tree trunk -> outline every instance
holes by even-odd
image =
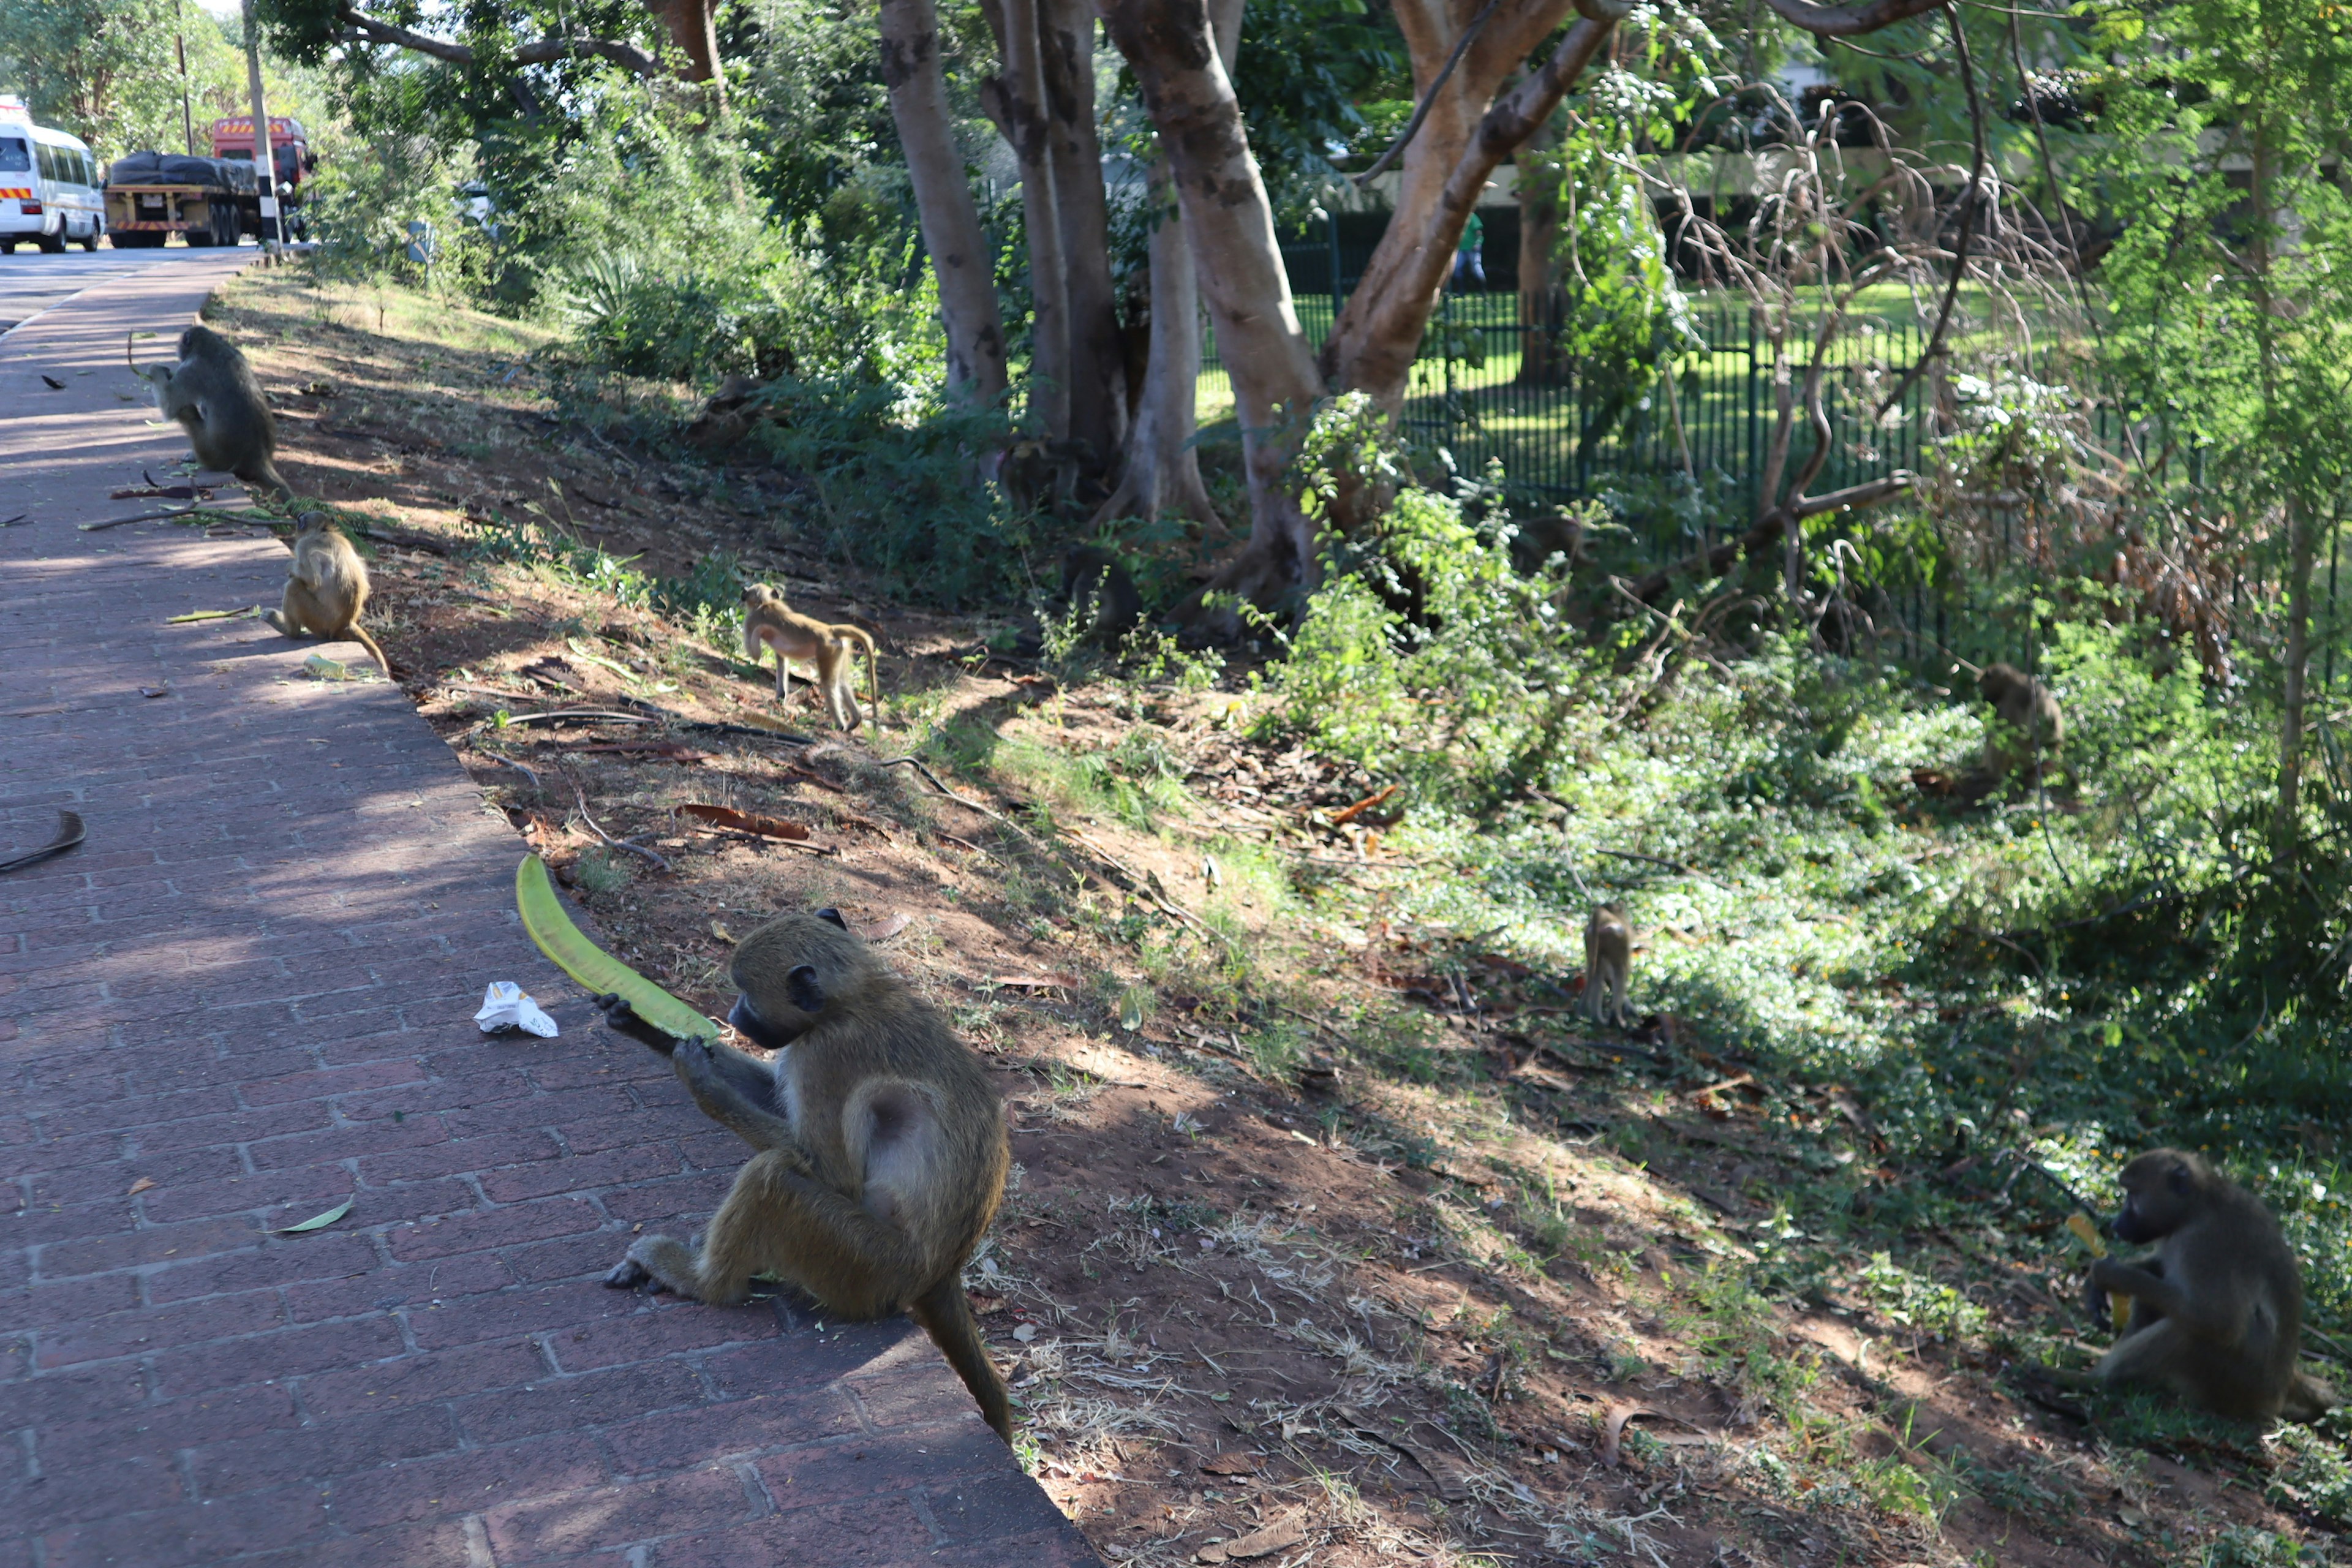
[[[1024,0],[1037,5],[1048,158],[1052,164],[1055,209],[1066,273],[1062,293],[1066,310],[1066,363],[1060,375],[1068,391],[1068,437],[1087,446],[1090,468],[1108,471],[1125,446],[1129,418],[1116,296],[1109,268],[1107,207],[1096,119],[1095,17],[1086,0]]]
[[[932,0],[881,0],[879,62],[918,206],[924,241],[937,281],[949,355],[949,380],[952,395],[962,403],[985,405],[1002,395],[1007,385],[1004,340],[992,277],[992,262],[950,126],[938,45],[938,24]]]
[[[1061,214],[1050,143],[1039,0],[982,0],[982,8],[995,36],[1003,69],[982,85],[981,104],[1014,152],[1020,172],[1032,308],[1030,370],[1027,395],[1029,417],[1053,440],[1069,435],[1071,405],[1069,305]]]
[[[1569,27],[1550,57],[1498,101],[1493,96],[1505,75],[1563,18],[1570,7],[1562,2],[1530,4],[1507,16],[1498,9],[1436,96],[1431,113],[1405,153],[1396,212],[1323,351],[1322,365],[1337,386],[1366,389],[1385,409],[1399,409],[1430,316],[1437,304],[1460,237],[1494,170],[1549,119],[1568,89],[1613,31],[1614,21],[1580,18]],[[1464,4],[1445,16],[1437,0],[1396,0],[1396,13],[1413,58],[1416,85],[1424,96],[1475,7]]]
[[[709,0],[654,0],[652,7],[674,43],[688,57],[689,64],[683,79],[710,86],[716,110],[723,116],[727,106],[725,77],[716,38],[712,6]]]
[[[2314,554],[2306,510],[2290,483],[2284,504],[2288,536],[2288,622],[2285,647],[2277,794],[2273,830],[2274,858],[2282,863],[2292,863],[2299,853],[2300,779],[2308,647],[2309,590]],[[2273,291],[2275,154],[2272,131],[2266,116],[2256,114],[2251,123],[2250,202],[2253,216],[2247,259],[2255,306],[2263,425],[2274,431],[2282,427],[2276,349],[2278,305]]]
[[[1223,362],[1234,382],[1254,523],[1248,542],[1207,587],[1267,608],[1312,582],[1313,527],[1300,508],[1288,471],[1324,387],[1295,310],[1262,178],[1250,153],[1233,83],[1213,39],[1210,16],[1200,0],[1104,0],[1103,15],[1113,41],[1133,68],[1175,184],[1184,229],[1192,247]],[[1215,635],[1238,635],[1242,619],[1228,609],[1205,613],[1202,626]]]
[[[2315,552],[2307,508],[2294,501],[2288,502],[2289,542],[2288,612],[2275,837],[2279,859],[2290,862],[2297,853],[2300,835],[2299,790],[2307,674],[2311,580]]]
[[[1518,382],[1523,384],[1548,384],[1564,380],[1569,367],[1558,343],[1566,301],[1557,276],[1560,210],[1557,178],[1549,160],[1536,155],[1559,143],[1556,118],[1549,117],[1521,148],[1516,163],[1520,223],[1518,262],[1518,314],[1522,348]]]
[[[1201,341],[1199,296],[1192,249],[1180,213],[1170,199],[1168,166],[1164,157],[1154,165],[1150,202],[1159,216],[1150,239],[1150,342],[1142,394],[1135,408],[1118,487],[1094,516],[1096,527],[1124,516],[1153,521],[1168,511],[1193,519],[1213,537],[1224,529],[1211,502],[1200,472],[1194,444]]]

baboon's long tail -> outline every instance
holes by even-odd
[[[975,1398],[987,1423],[1009,1446],[1013,1440],[1008,1391],[980,1335],[958,1272],[952,1271],[907,1308],[909,1316],[929,1333]]]
[[[289,483],[279,474],[270,458],[265,454],[257,463],[232,476],[248,485],[275,491],[275,499],[281,502],[291,502],[296,496]]]
[[[355,622],[348,629],[348,635],[365,647],[388,679],[394,679],[392,668],[386,657],[372,637]]]

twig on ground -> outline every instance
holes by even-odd
[[[201,513],[219,513],[223,521],[262,521],[257,518],[249,520],[238,513],[214,503],[201,503],[158,512],[143,513],[96,522],[78,525],[80,531],[96,531],[147,521],[175,521]]]
[[[575,780],[573,785],[579,816],[584,824],[609,847],[626,849],[650,860],[667,873],[675,875],[675,868],[666,858],[652,849],[628,840],[616,838],[603,829],[589,812],[584,801],[584,792]]]
[[[910,766],[935,787],[942,795],[978,814],[1025,832],[1003,815],[952,790],[923,762],[910,754],[878,762],[877,765],[884,768],[901,765]]]
[[[569,721],[591,721],[625,722],[646,724],[662,721],[651,716],[607,710],[567,709],[530,713],[508,715],[506,723],[515,725]]]
[[[485,751],[483,754],[498,765],[523,773],[529,777],[535,787],[544,787],[541,776],[537,770],[501,754]]]

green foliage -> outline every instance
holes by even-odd
[[[2208,482],[2240,489],[2255,503],[2284,498],[2324,507],[2342,480],[2346,452],[2352,451],[2352,392],[2342,374],[2352,323],[2352,204],[2328,170],[2352,140],[2352,38],[2327,8],[2256,0],[2148,5],[2103,16],[2097,36],[2119,60],[2101,82],[2103,138],[2090,165],[2134,216],[2102,268],[2113,331],[2108,368],[2140,407],[2167,411],[2176,442],[2210,452]],[[2267,211],[2242,205],[2250,177],[2264,180]]]
[[[542,566],[583,591],[603,595],[623,606],[652,610],[688,623],[710,624],[739,614],[743,575],[732,553],[717,551],[703,558],[681,579],[636,571],[625,559],[551,527],[529,521],[516,522],[499,513],[482,528],[467,550],[471,559]]]
[[[2352,1523],[2352,1466],[2340,1446],[2309,1427],[2289,1425],[2281,1426],[2271,1439],[2275,1465],[2264,1490],[2273,1502],[2304,1510],[2340,1530]]]
[[[813,270],[801,258],[776,257],[765,266],[699,268],[681,277],[650,270],[634,255],[596,253],[568,268],[559,278],[560,308],[573,331],[575,346],[584,358],[604,368],[670,381],[709,382],[735,374],[761,381],[796,368],[799,355],[842,321],[837,313],[811,310]]]
[[[104,162],[138,148],[184,152],[181,72],[174,37],[184,42],[192,115],[201,153],[210,151],[204,138],[209,119],[249,110],[240,26],[169,0],[0,0],[0,88],[23,94],[37,121],[78,134]],[[287,100],[285,79],[273,70],[268,82],[273,112],[302,112]]]
[[[1245,8],[1233,82],[1248,128],[1251,151],[1263,171],[1279,226],[1294,229],[1312,216],[1318,204],[1332,204],[1344,177],[1331,163],[1335,147],[1377,156],[1402,117],[1365,109],[1392,99],[1409,114],[1412,88],[1408,59],[1391,9],[1357,0],[1260,0]]]
[[[1458,503],[1423,489],[1400,489],[1372,531],[1351,540],[1328,539],[1324,584],[1270,682],[1284,702],[1268,721],[1303,729],[1327,752],[1410,780],[1417,793],[1437,800],[1480,799],[1551,781],[1568,763],[1560,740],[1573,704],[1591,696],[1596,668],[1580,634],[1567,622],[1549,580],[1521,578],[1510,565],[1507,540],[1474,526]],[[1368,398],[1349,393],[1321,409],[1304,448],[1307,487],[1326,508],[1338,499],[1344,473],[1356,483],[1392,482],[1402,467]]]
[[[866,376],[843,375],[827,378],[783,378],[760,395],[770,415],[757,437],[783,467],[806,478],[810,489],[794,511],[795,523],[845,560],[853,560],[901,595],[930,603],[962,605],[1001,600],[1007,594],[1006,563],[1032,545],[1026,521],[1006,517],[992,487],[981,482],[983,455],[1003,449],[1010,429],[1001,411],[956,408],[906,384]]]

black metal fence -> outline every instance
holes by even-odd
[[[1703,347],[1675,353],[1631,383],[1612,368],[1583,364],[1562,351],[1562,321],[1523,321],[1516,291],[1474,287],[1449,289],[1433,318],[1411,378],[1402,419],[1407,437],[1473,477],[1499,462],[1513,503],[1538,506],[1651,481],[1668,493],[1676,479],[1709,497],[1706,513],[1753,516],[1777,414],[1770,350],[1744,302],[1702,301],[1692,317]],[[1914,321],[1859,319],[1834,345],[1825,403],[1834,429],[1831,458],[1811,489],[1818,493],[1917,466],[1923,385],[1915,384],[1900,410],[1876,427],[1867,421],[1866,393],[1898,377],[1918,353],[1924,336]],[[1283,247],[1297,312],[1309,342],[1320,347],[1371,250],[1369,243],[1344,244],[1336,224],[1326,236]],[[1211,334],[1204,347],[1201,396],[1203,419],[1228,415],[1233,395]],[[1790,445],[1792,467],[1809,452],[1812,437],[1801,425]],[[1800,358],[1790,371],[1800,389],[1808,366]]]
[[[1487,271],[1494,287],[1448,288],[1412,369],[1402,420],[1409,437],[1471,477],[1499,461],[1508,498],[1522,516],[1555,501],[1615,493],[1636,503],[1614,509],[1636,530],[1651,560],[1672,561],[1753,518],[1778,413],[1769,347],[1742,300],[1701,300],[1693,321],[1704,347],[1673,354],[1626,399],[1623,381],[1561,354],[1559,323],[1521,321],[1515,256],[1505,252]],[[1985,592],[1989,580],[2024,558],[2005,514],[2001,538],[1979,559],[1931,584],[1922,562],[1880,559],[1877,582],[1849,584],[1879,652],[1940,673],[1955,653],[1977,662],[2037,663],[2039,633],[2029,603]],[[1929,378],[1918,378],[1887,420],[1874,425],[1867,416],[1921,351],[1926,336],[1906,308],[1898,315],[1854,317],[1832,350],[1825,401],[1833,429],[1831,458],[1810,489],[1815,495],[1920,465]],[[1319,348],[1378,242],[1381,216],[1355,214],[1282,247],[1297,310],[1308,340]],[[2324,691],[2352,674],[2352,630],[2337,609],[2337,529],[2332,526],[2314,588],[2313,679]],[[2275,612],[2278,589],[2260,547],[2237,552],[2227,566],[2227,622]],[[1209,335],[1199,396],[1202,421],[1230,416],[1233,393]],[[2095,410],[2094,439],[2107,451],[2123,450],[2122,415],[2104,405]],[[2183,479],[2191,492],[2205,487],[2203,453],[2189,452]],[[1488,239],[1516,245],[1516,223],[1488,218]],[[1788,461],[1801,463],[1812,442],[1801,419]],[[1801,389],[1807,366],[1801,357],[1791,365],[1792,394]],[[2159,422],[2155,447],[2168,447],[2170,434]],[[1675,504],[1696,489],[1702,505]]]

